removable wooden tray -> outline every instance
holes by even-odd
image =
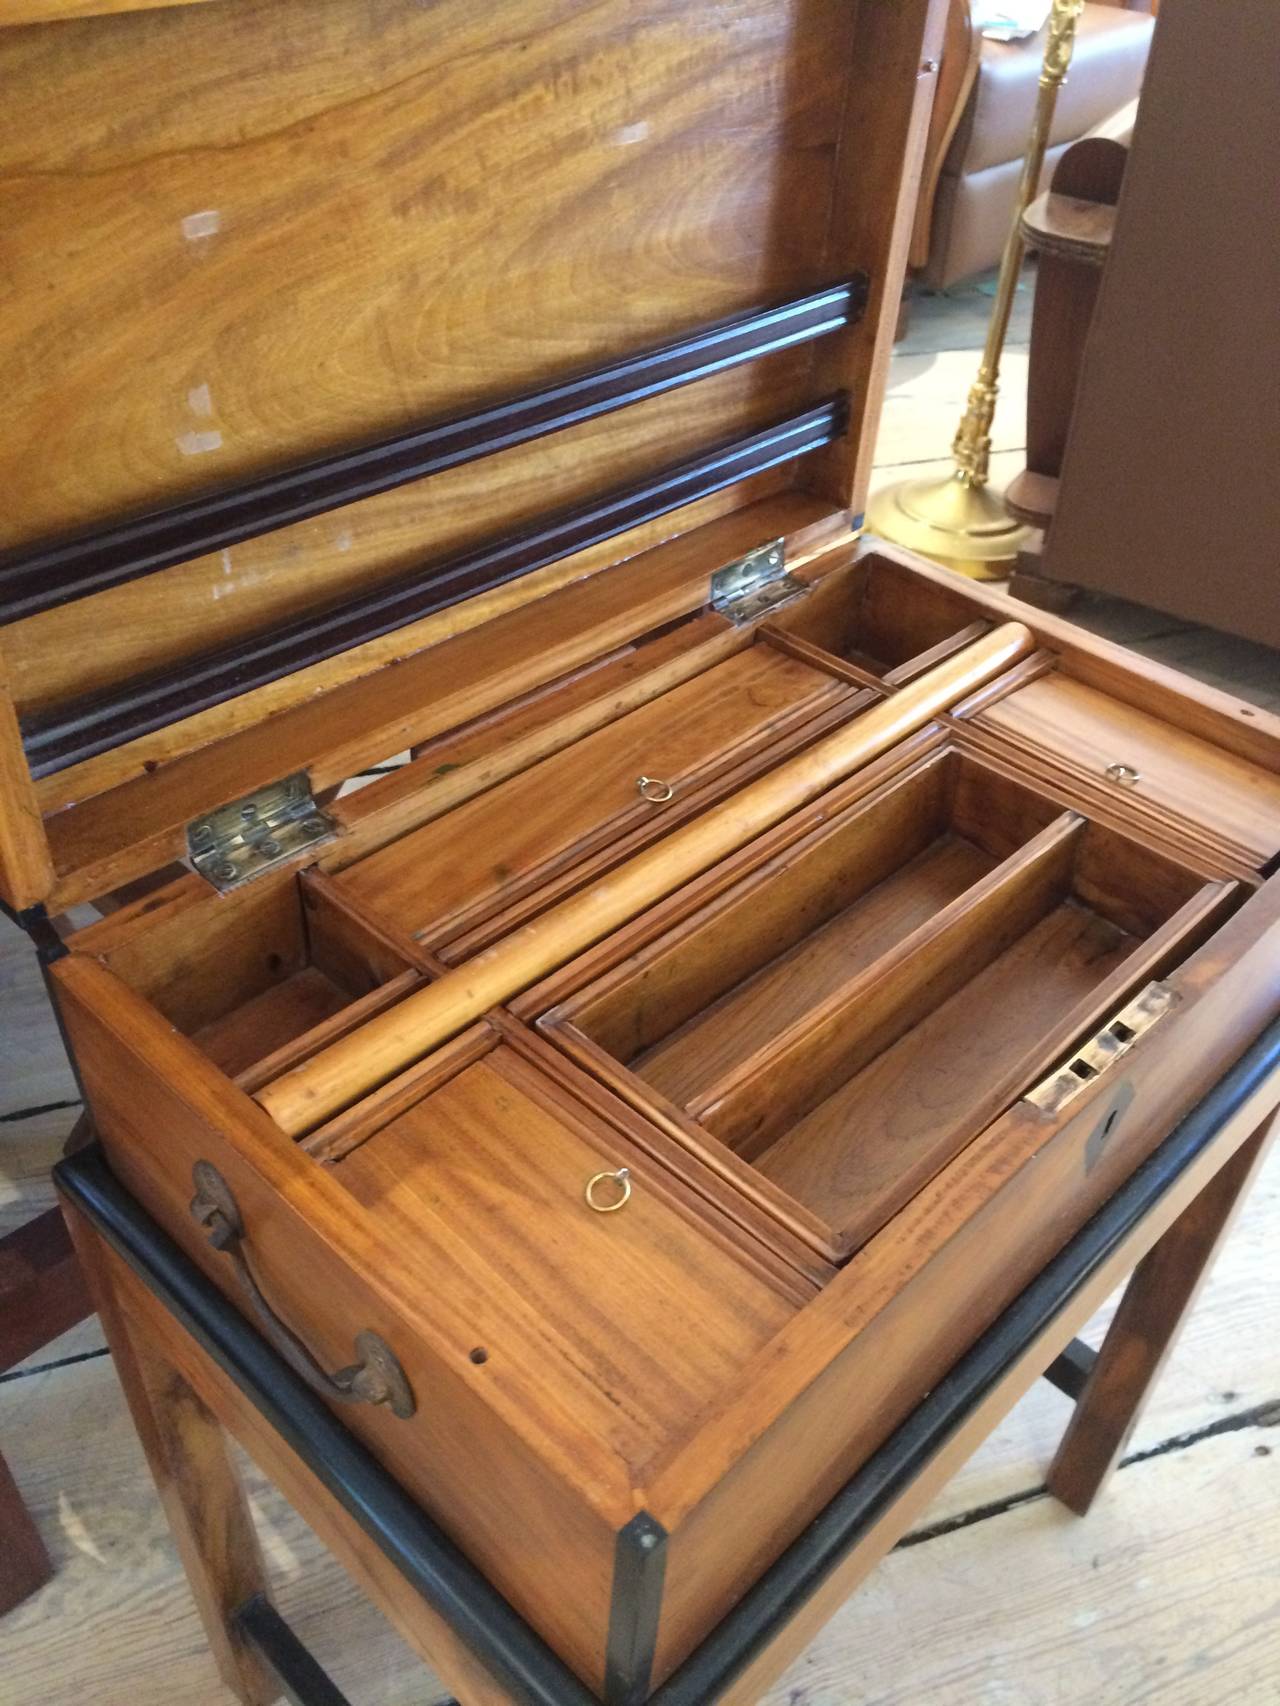
[[[949,745],[864,800],[819,822],[726,891],[542,1015],[538,1024],[573,1056],[699,1152],[752,1173],[743,1183],[833,1261],[846,1259],[979,1132],[1147,983],[1157,980],[1204,939],[1233,903],[1239,885],[1206,878]]]

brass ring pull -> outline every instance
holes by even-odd
[[[355,1348],[360,1360],[329,1375],[302,1342],[273,1310],[255,1279],[242,1246],[244,1228],[238,1205],[224,1178],[212,1164],[200,1160],[193,1166],[194,1197],[190,1205],[191,1216],[207,1230],[211,1245],[231,1258],[241,1285],[269,1341],[291,1368],[316,1392],[336,1402],[386,1404],[398,1418],[407,1419],[417,1411],[413,1393],[395,1354],[378,1334],[364,1329],[355,1335]]]
[[[1110,764],[1106,767],[1105,774],[1108,779],[1120,786],[1133,787],[1141,780],[1140,772],[1135,768],[1119,761]]]
[[[632,1194],[632,1182],[629,1168],[624,1167],[614,1171],[603,1171],[593,1176],[586,1185],[584,1195],[588,1206],[595,1212],[603,1214],[617,1212],[627,1204]],[[618,1188],[618,1193],[613,1201],[601,1201],[599,1197],[600,1188],[606,1184],[612,1184]]]
[[[652,803],[666,803],[674,798],[675,788],[670,782],[646,776],[640,776],[636,783],[637,792],[646,800]]]

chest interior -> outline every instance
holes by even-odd
[[[926,110],[924,1],[738,0],[724,6],[528,3],[514,37],[465,0],[218,0],[0,31],[11,122],[0,155],[0,212],[14,285],[6,315],[0,734],[5,812],[0,881],[8,907],[31,923],[140,883],[147,891],[71,938],[244,1099],[271,1109],[276,1088],[579,898],[626,883],[629,873],[1023,615],[992,594],[856,540],[901,277],[902,223]],[[699,1413],[728,1377],[1008,1108],[1034,1095],[1052,1109],[1163,1014],[1160,987],[1257,890],[1280,851],[1280,735],[1273,723],[1037,618],[1020,657],[855,768],[515,985],[456,1031],[275,1133],[426,1258],[466,1249],[549,1320],[568,1316],[565,1271],[592,1274],[605,1300],[555,1341],[555,1356],[601,1394],[622,1455],[639,1462]],[[583,1178],[626,1171],[644,1185],[624,1216],[581,1213]],[[334,786],[409,749],[410,761],[333,800]],[[653,1326],[665,1316],[688,1353],[658,1366]],[[516,1327],[492,1313],[479,1348],[498,1359]]]

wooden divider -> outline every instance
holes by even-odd
[[[1018,623],[1003,625],[859,717],[584,890],[572,896],[436,982],[414,994],[257,1093],[258,1101],[286,1132],[297,1135],[339,1111],[493,1007],[505,1001],[572,956],[896,744],[1020,658],[1034,644],[1029,630]]]
[[[747,1159],[753,1159],[836,1088],[961,988],[1051,910],[1070,890],[1075,853],[1087,820],[1069,811],[935,916],[688,1105],[688,1113]]]

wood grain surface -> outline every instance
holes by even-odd
[[[852,14],[835,0],[737,0],[711,17],[666,0],[639,20],[624,6],[534,0],[513,38],[461,0],[388,9],[364,0],[224,0],[214,5],[153,10],[0,36],[13,142],[0,156],[0,209],[10,246],[14,409],[0,447],[0,474],[20,497],[7,509],[3,543],[16,545],[247,476],[529,386],[827,282],[824,251],[845,86],[852,69]],[[807,386],[812,357],[803,350],[568,435],[263,541],[95,601],[98,625],[115,633],[81,686],[199,649],[537,509],[775,413]],[[95,617],[72,611],[45,616],[13,648],[26,677],[19,697],[56,698],[75,682],[49,665]],[[17,479],[37,453],[46,478]]]

